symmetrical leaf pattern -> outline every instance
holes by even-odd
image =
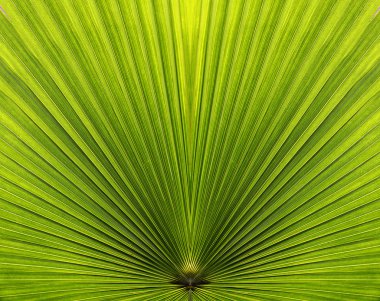
[[[0,0],[0,300],[155,300],[159,301],[182,300],[322,300],[380,300],[380,28],[379,1],[370,0]]]

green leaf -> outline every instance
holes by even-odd
[[[378,4],[371,0],[282,1],[246,0],[242,1],[128,0],[3,0],[0,6],[0,300],[174,300],[322,300],[380,300],[380,18]]]

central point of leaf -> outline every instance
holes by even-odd
[[[194,291],[196,288],[209,283],[202,275],[198,274],[188,273],[190,274],[184,274],[178,275],[174,281],[172,281],[172,284],[175,284],[179,285],[189,291]]]
[[[179,286],[185,289],[189,292],[190,297],[195,290],[195,289],[205,284],[209,283],[204,272],[194,260],[189,259],[184,262],[181,268],[175,276],[174,274],[174,279],[171,283]]]

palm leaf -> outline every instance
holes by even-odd
[[[271,1],[93,0],[4,0],[0,10],[0,145],[1,179],[0,202],[0,300],[380,300],[380,21],[376,1],[364,0],[292,1]]]

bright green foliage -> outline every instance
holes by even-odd
[[[364,0],[0,0],[0,176],[0,300],[142,300],[172,301],[177,300],[380,300],[380,26],[379,1]],[[203,282],[194,287],[185,283],[190,277],[201,278]]]

